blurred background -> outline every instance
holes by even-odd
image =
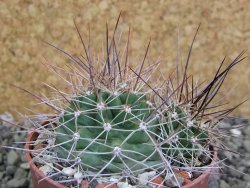
[[[60,83],[58,79],[43,66],[44,58],[50,63],[63,63],[67,58],[42,41],[47,41],[60,47],[75,55],[82,53],[81,45],[73,21],[75,20],[83,36],[87,39],[88,28],[90,26],[92,42],[96,52],[100,51],[105,32],[105,26],[107,21],[111,32],[121,10],[126,20],[126,27],[131,26],[131,56],[138,59],[133,64],[139,63],[138,58],[142,58],[147,44],[150,38],[152,39],[149,56],[151,60],[155,60],[160,57],[163,71],[167,74],[173,71],[176,60],[177,51],[178,29],[180,34],[181,60],[185,62],[191,41],[200,22],[201,27],[195,42],[191,59],[189,73],[195,75],[195,79],[200,81],[207,80],[212,76],[224,56],[227,56],[227,64],[242,51],[249,49],[250,39],[250,1],[245,0],[203,1],[169,1],[165,0],[153,1],[139,0],[123,1],[109,0],[105,1],[79,0],[71,1],[67,0],[61,1],[57,0],[53,1],[45,0],[36,1],[26,0],[16,0],[8,1],[0,1],[0,23],[1,27],[0,36],[0,113],[9,112],[13,113],[18,112],[25,113],[25,107],[29,107],[35,102],[29,95],[11,86],[11,83],[31,91],[46,93],[47,89],[41,85],[42,82],[51,83]],[[248,98],[250,89],[250,67],[249,58],[240,63],[230,74],[227,81],[222,89],[226,94],[230,93],[229,101],[232,106]],[[234,115],[250,118],[250,102],[248,101],[235,111]],[[249,51],[244,55],[249,56]]]
[[[48,89],[40,83],[60,84],[61,80],[47,70],[43,64],[45,61],[54,65],[62,65],[68,60],[62,54],[43,42],[46,41],[62,48],[73,55],[79,55],[83,52],[74,24],[75,20],[85,40],[87,41],[88,29],[90,27],[91,39],[95,52],[101,53],[102,43],[105,37],[106,21],[109,25],[110,34],[114,27],[118,16],[121,10],[125,19],[125,32],[131,26],[130,60],[135,66],[142,58],[149,40],[151,37],[151,44],[148,57],[153,61],[160,57],[161,63],[161,69],[166,76],[174,70],[177,54],[178,32],[180,37],[180,61],[185,62],[191,42],[197,27],[201,23],[200,29],[194,45],[188,73],[195,75],[195,80],[207,81],[212,77],[223,58],[227,56],[226,63],[229,64],[242,50],[249,50],[244,54],[249,57],[250,33],[250,0],[223,0],[219,1],[187,0],[178,1],[166,0],[151,1],[143,0],[118,1],[114,0],[99,1],[93,0],[41,0],[37,1],[27,0],[0,0],[0,118],[15,124],[19,113],[26,114],[31,114],[26,108],[36,109],[36,102],[30,95],[10,85],[15,85],[33,92],[48,94]],[[220,171],[220,178],[215,174],[210,182],[209,188],[250,188],[250,119],[250,101],[246,101],[240,108],[236,109],[233,113],[237,118],[224,121],[222,127],[231,129],[234,125],[238,126],[245,125],[243,129],[239,130],[233,129],[229,137],[224,139],[226,144],[234,151],[241,153],[235,155],[231,152],[219,151],[219,156],[226,159],[226,168]],[[22,153],[11,150],[2,149],[0,153],[0,188],[17,187],[33,188],[30,182],[29,167]],[[222,92],[228,95],[228,102],[233,106],[250,97],[250,58],[248,57],[231,71],[227,80],[222,88]],[[23,141],[26,137],[26,133],[20,128],[16,128],[4,121],[0,121],[0,139],[1,145],[11,145],[15,142]],[[23,147],[17,144],[14,147]],[[48,111],[45,107],[41,110]]]

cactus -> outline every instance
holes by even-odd
[[[66,182],[77,180],[78,184],[83,180],[87,180],[91,183],[97,180],[112,183],[107,178],[118,176],[118,181],[129,181],[130,186],[146,184],[139,180],[142,174],[149,172],[158,176],[167,177],[168,173],[173,175],[177,186],[182,186],[175,174],[179,170],[184,170],[189,172],[205,170],[200,167],[211,163],[213,155],[212,147],[216,147],[218,130],[216,126],[223,116],[235,109],[209,111],[218,107],[211,105],[214,97],[218,92],[229,70],[243,59],[243,52],[223,70],[221,71],[225,58],[222,62],[217,72],[210,82],[203,87],[193,84],[193,77],[188,77],[187,70],[193,42],[191,46],[185,66],[181,75],[177,67],[175,77],[170,77],[159,82],[152,83],[149,79],[160,63],[158,61],[145,67],[150,41],[142,61],[135,69],[130,67],[128,57],[129,35],[121,58],[119,54],[120,39],[115,40],[119,17],[111,41],[107,40],[106,56],[101,62],[91,57],[91,50],[82,42],[86,57],[82,59],[74,57],[56,46],[49,44],[64,54],[75,64],[69,67],[69,72],[63,69],[50,66],[52,71],[59,75],[68,85],[70,89],[63,92],[52,86],[50,87],[59,94],[50,100],[41,100],[57,111],[46,126],[40,126],[35,130],[50,140],[41,153],[34,151],[34,159],[40,163],[54,163],[55,173],[48,177],[52,178],[56,174],[63,174],[69,177]],[[146,181],[148,186],[153,186],[152,178]],[[161,186],[171,186],[164,181]],[[77,27],[76,28],[81,40],[83,40]],[[194,41],[197,34],[199,27],[195,34]]]
[[[115,93],[108,92],[101,89],[93,91],[74,97],[71,101],[69,106],[59,120],[60,126],[54,132],[63,135],[56,138],[56,143],[61,147],[56,149],[60,158],[73,160],[77,157],[81,158],[82,168],[86,170],[92,167],[94,171],[102,171],[106,170],[115,173],[121,173],[125,170],[133,172],[140,173],[146,169],[160,168],[164,161],[161,157],[172,156],[179,162],[187,162],[198,156],[199,150],[193,151],[196,147],[195,139],[202,140],[208,139],[206,132],[199,129],[191,120],[187,120],[184,110],[178,107],[173,107],[173,114],[171,111],[163,114],[157,112],[154,102],[147,100],[147,95],[139,92],[133,93],[121,90]],[[167,142],[171,135],[176,138],[171,138],[171,143]],[[201,147],[203,145],[197,144]]]

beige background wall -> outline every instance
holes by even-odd
[[[63,56],[41,41],[45,40],[56,44],[74,54],[80,54],[80,43],[73,22],[74,17],[83,35],[87,32],[88,24],[90,24],[93,42],[98,48],[104,34],[106,21],[113,27],[120,10],[125,11],[127,24],[132,26],[132,56],[142,55],[150,36],[152,40],[150,52],[150,58],[155,59],[160,55],[165,72],[169,72],[173,67],[176,57],[178,27],[181,35],[182,60],[185,60],[188,48],[194,33],[199,23],[201,23],[201,28],[194,46],[191,62],[190,72],[194,73],[200,80],[208,79],[216,69],[219,63],[226,54],[228,58],[228,62],[240,52],[245,49],[249,49],[250,44],[250,1],[244,0],[205,1],[201,0],[192,1],[188,0],[176,1],[151,1],[141,0],[121,1],[109,0],[105,1],[69,0],[42,0],[38,1],[24,0],[2,0],[0,6],[0,113],[7,111],[13,112],[18,111],[26,113],[24,107],[30,107],[34,102],[30,96],[10,86],[11,83],[29,90],[45,93],[48,91],[39,83],[44,82],[55,83],[59,81],[42,66],[43,56],[52,63],[58,63],[66,60]],[[224,86],[224,93],[231,92],[230,102],[234,105],[250,96],[250,58],[239,64],[230,75]],[[250,103],[249,100],[233,114],[250,118]],[[245,54],[249,56],[249,50]]]

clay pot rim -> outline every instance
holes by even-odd
[[[30,166],[30,168],[32,168],[35,172],[37,174],[41,177],[45,178],[46,176],[42,173],[34,163],[32,160],[31,153],[29,150],[30,150],[30,145],[31,144],[27,143],[25,145],[26,153],[25,151],[26,158]],[[50,178],[46,178],[47,179],[43,179],[45,180],[49,183],[56,187],[61,188],[67,188],[67,187],[55,181]],[[40,134],[34,131],[32,131],[32,132],[28,134],[27,140],[28,142],[33,140],[33,139],[39,135]]]
[[[28,141],[25,145],[25,150],[26,148],[25,155],[27,160],[30,166],[40,177],[45,178],[46,176],[39,170],[37,166],[33,163],[30,150],[30,146],[29,141],[33,141],[32,140],[40,134],[36,132],[35,133],[35,129],[28,134],[27,141]],[[180,188],[192,188],[192,186],[194,186],[204,179],[208,178],[208,177],[211,173],[213,170],[213,168],[208,168],[210,169],[205,170],[199,177],[193,180],[192,181],[192,182],[185,185]],[[67,187],[55,181],[50,178],[46,178],[46,181],[56,187],[61,188],[67,188]],[[214,151],[213,154],[212,165],[216,160],[217,162],[217,153],[218,152]]]
[[[208,178],[209,175],[212,174],[213,170],[214,172],[214,168],[211,168],[207,169],[197,178],[193,180],[192,181],[192,182],[185,185],[180,188],[191,188],[196,186],[196,184],[197,184],[204,179]],[[217,151],[215,150],[214,149],[213,154],[212,163],[211,161],[210,165],[216,164],[214,163],[218,160]]]

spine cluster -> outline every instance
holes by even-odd
[[[167,186],[166,177],[173,176],[177,186],[181,186],[175,173],[181,170],[189,173],[202,171],[204,165],[209,165],[212,161],[214,149],[219,139],[219,131],[216,126],[227,114],[231,112],[234,108],[223,110],[214,110],[221,105],[213,102],[230,69],[244,59],[243,52],[237,57],[224,69],[222,67],[225,61],[223,60],[213,78],[206,85],[194,83],[193,76],[186,74],[192,49],[193,41],[186,62],[180,71],[181,65],[177,65],[176,71],[167,79],[163,78],[161,71],[157,69],[159,62],[148,63],[147,56],[150,44],[146,47],[146,53],[136,68],[132,68],[128,57],[129,51],[130,29],[124,48],[120,50],[121,42],[121,33],[116,41],[116,34],[120,16],[110,41],[107,36],[106,53],[102,59],[93,57],[90,44],[86,46],[77,27],[85,54],[78,58],[55,46],[51,45],[69,58],[74,63],[68,66],[68,70],[49,65],[52,71],[59,75],[69,88],[64,91],[52,86],[51,87],[57,94],[53,99],[41,99],[42,102],[53,108],[56,112],[45,126],[38,126],[36,131],[47,138],[46,147],[40,152],[33,152],[34,159],[43,164],[53,164],[54,173],[47,176],[52,178],[59,173],[69,177],[66,181],[57,181],[61,183],[78,181],[78,186],[82,180],[86,180],[90,183],[104,181],[112,184],[111,178],[116,177],[117,183],[126,181],[130,187],[141,184],[151,186],[156,185],[152,180],[157,177],[164,177],[161,186]],[[146,173],[153,175],[145,181],[140,179]],[[157,74],[157,80],[149,80],[155,70]],[[194,40],[198,31],[199,27],[195,34]]]

